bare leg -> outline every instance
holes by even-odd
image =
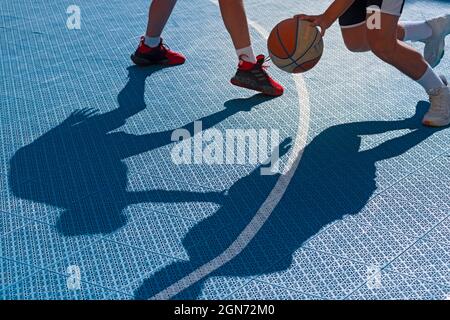
[[[368,43],[367,36],[367,28],[365,24],[350,28],[342,28],[341,30],[345,45],[350,51],[355,52],[366,52],[371,50],[371,49]],[[405,36],[405,31],[402,25],[397,25],[397,37],[399,40],[403,40]]]
[[[150,7],[149,12],[149,16],[146,34],[147,37],[159,37],[162,33],[165,26],[168,20],[177,1],[178,0],[153,0]]]
[[[400,41],[404,41],[405,35],[405,30],[403,26],[402,25],[398,25],[397,28],[397,39],[402,40]]]
[[[383,13],[381,15],[381,29],[367,29],[367,40],[372,52],[384,61],[395,67],[406,75],[415,80],[419,80],[425,73],[428,69],[428,64],[420,53],[402,41],[398,40],[398,25],[399,17]]]
[[[408,46],[405,42],[398,40],[397,29],[399,17],[383,13],[381,15],[381,29],[367,30],[367,37],[368,43],[373,53],[381,59],[399,70],[422,86],[427,92],[430,97],[431,106],[429,110],[425,115],[422,121],[425,126],[442,127],[449,125],[450,121],[450,89],[426,61],[424,57],[412,47]]]
[[[235,48],[240,49],[245,48],[251,46],[250,34],[245,11],[243,0],[219,0],[220,8],[224,23],[232,39]]]

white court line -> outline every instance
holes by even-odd
[[[298,127],[296,137],[284,171],[269,195],[253,218],[233,243],[221,254],[215,258],[192,272],[188,275],[152,297],[151,300],[166,300],[170,299],[196,283],[224,265],[233,259],[246,248],[266,222],[286,191],[294,174],[297,169],[307,142],[310,115],[309,96],[304,78],[298,74],[293,75],[298,94],[299,112]],[[249,20],[249,25],[259,33],[267,40],[269,34],[261,25],[254,21]],[[217,1],[209,0],[214,4],[218,5]]]

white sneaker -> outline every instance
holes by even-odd
[[[432,19],[427,21],[427,23],[432,29],[432,36],[429,38],[423,41],[425,44],[424,55],[425,59],[433,68],[437,66],[443,58],[445,49],[445,37],[450,34],[450,14],[444,16]]]
[[[441,77],[446,85],[446,87],[441,88],[428,91],[431,105],[429,110],[424,117],[422,123],[427,126],[434,127],[442,127],[446,126],[450,124],[450,89],[445,78]]]

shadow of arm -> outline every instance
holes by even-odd
[[[435,130],[423,128],[411,132],[400,137],[395,138],[387,141],[372,149],[362,152],[361,154],[368,157],[372,158],[376,161],[392,158],[399,156],[403,154],[428,138],[434,134]]]
[[[148,202],[165,203],[171,203],[194,202],[209,202],[213,203],[222,204],[225,200],[226,196],[222,193],[216,192],[204,192],[178,191],[154,190],[148,190],[150,191],[132,192],[128,193],[128,202],[131,204],[135,204]]]
[[[390,131],[402,130],[407,129],[420,129],[422,126],[421,121],[423,117],[429,108],[429,103],[422,101],[417,104],[416,108],[415,113],[412,117],[395,121],[370,121],[350,123],[345,125],[346,129],[349,129],[353,134],[358,135],[366,135],[381,134]]]

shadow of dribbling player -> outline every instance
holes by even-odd
[[[129,67],[129,81],[118,96],[119,107],[109,112],[101,114],[91,108],[75,111],[63,122],[28,145],[18,150],[10,160],[9,185],[14,195],[20,198],[50,205],[64,209],[56,222],[57,230],[64,235],[71,236],[114,232],[126,224],[127,218],[123,213],[124,208],[132,204],[146,202],[165,202],[169,203],[198,201],[203,202],[222,202],[223,194],[212,192],[200,192],[153,190],[133,192],[127,191],[128,177],[128,169],[123,160],[141,153],[165,146],[172,143],[171,137],[173,130],[164,131],[140,135],[135,135],[116,130],[125,124],[126,120],[146,108],[144,99],[145,81],[148,76],[162,68],[160,67],[142,69],[135,67]],[[264,96],[256,95],[246,99],[235,99],[227,102],[223,110],[200,119],[205,130],[215,125],[241,111],[246,112],[269,99]],[[194,135],[194,121],[182,127]]]
[[[416,114],[412,118],[396,121],[371,121],[338,125],[328,128],[318,135],[305,149],[298,167],[289,185],[281,200],[257,234],[245,247],[240,248],[239,254],[219,268],[204,276],[195,271],[217,258],[236,240],[271,192],[279,176],[263,176],[256,170],[233,185],[227,195],[222,207],[213,215],[203,220],[190,230],[182,242],[189,256],[189,261],[173,263],[154,274],[143,282],[135,292],[135,299],[150,299],[172,287],[187,277],[195,278],[195,283],[186,289],[180,288],[174,291],[169,297],[175,299],[194,299],[198,298],[207,280],[216,277],[253,277],[288,270],[292,262],[294,253],[309,239],[330,223],[341,219],[346,215],[354,215],[362,210],[376,190],[376,162],[402,155],[443,128],[439,129],[426,128],[421,125],[421,119],[429,107],[429,103],[421,102],[417,106]],[[406,129],[412,130],[403,135],[386,141],[371,149],[360,151],[362,135],[371,135]],[[212,295],[224,294],[223,299],[227,298],[225,289]]]

